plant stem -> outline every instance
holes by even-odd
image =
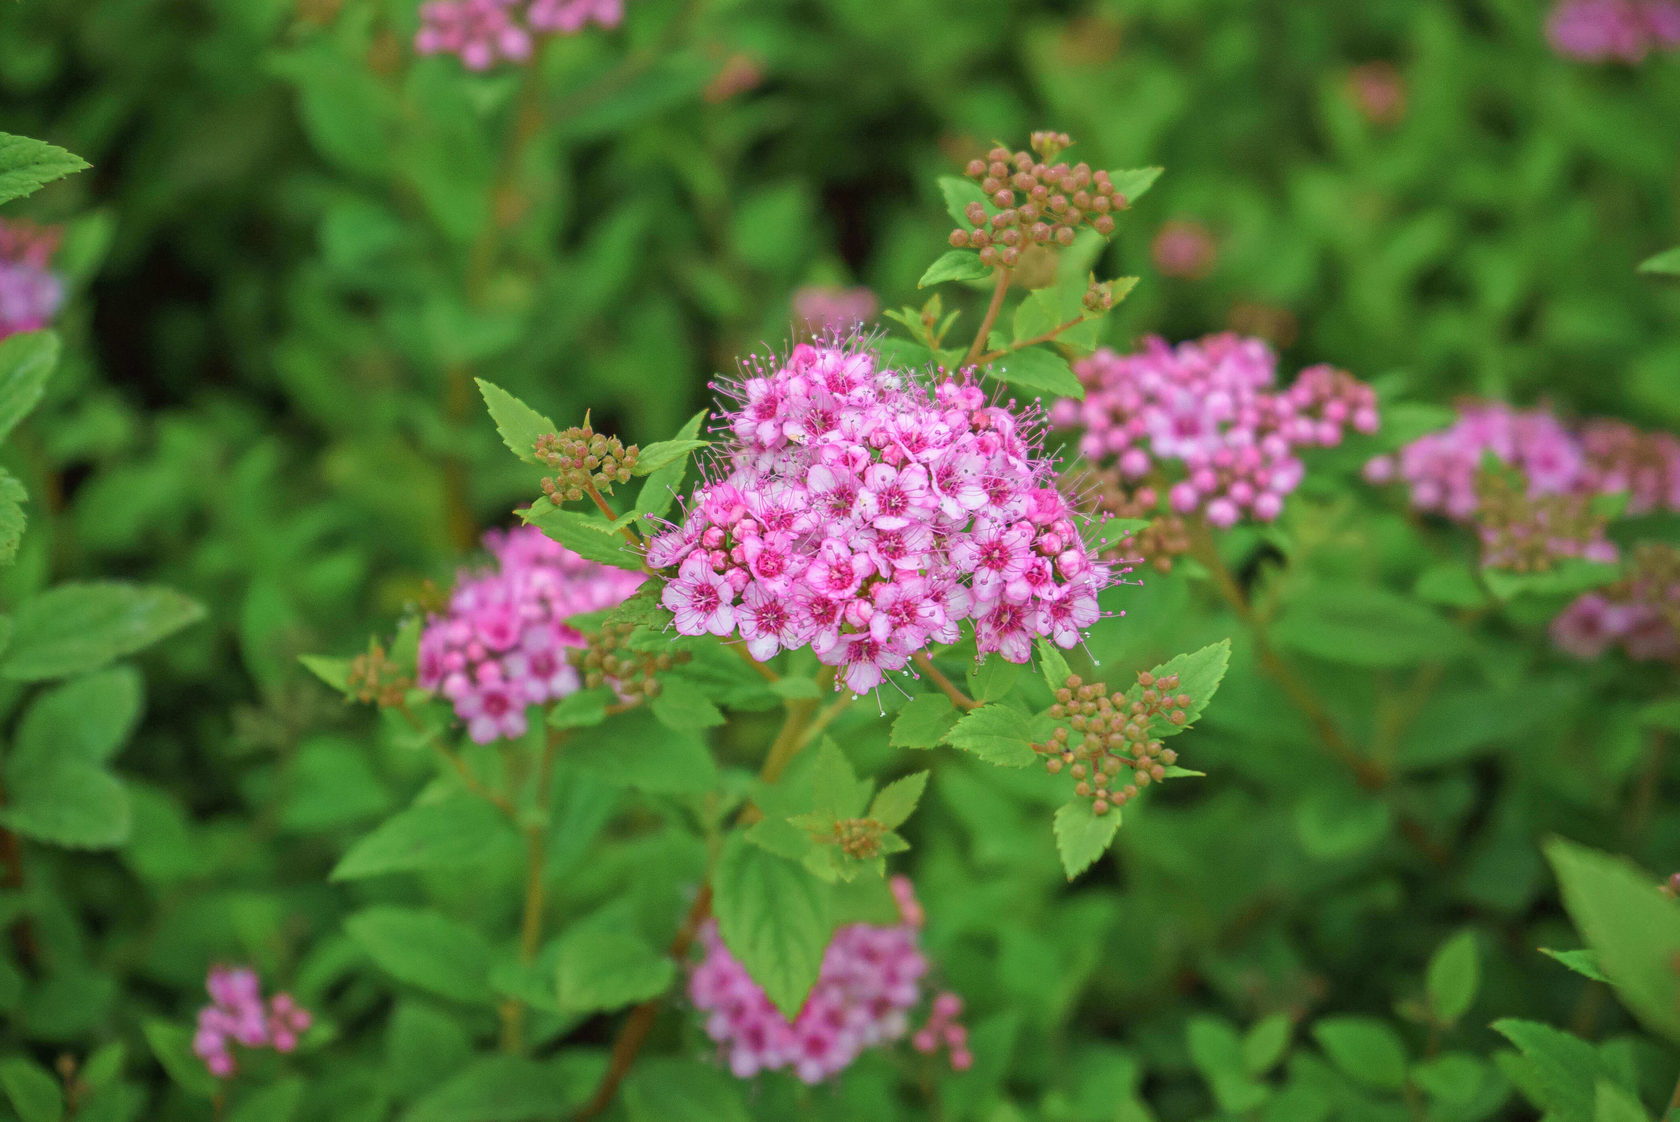
[[[966,711],[979,707],[982,703],[968,696],[938,669],[926,653],[918,650],[912,657],[913,664],[935,684],[951,701],[957,708]]]
[[[1006,348],[981,354],[973,361],[977,364],[986,363],[1031,346],[1052,341],[1064,332],[1085,322],[1086,317],[1082,315],[1063,323],[1040,335],[1026,340],[1015,340]]]
[[[998,265],[995,269],[996,281],[989,305],[975,337],[961,365],[966,368],[975,365],[985,351],[987,338],[1001,310],[1011,277],[1011,269]]]
[[[403,703],[397,707],[414,732],[426,734],[428,742],[451,767],[469,791],[493,805],[511,820],[517,821],[518,814],[517,809],[505,795],[486,786],[459,755],[449,749],[437,735],[435,730],[429,731],[407,705]]]
[[[618,514],[599,492],[592,481],[585,483],[585,491],[597,507],[609,521],[618,521]],[[629,526],[624,526],[619,529],[632,548],[639,553],[644,551],[640,541]]]
[[[540,821],[544,816],[539,814],[539,822],[524,826],[527,862],[526,880],[519,946],[520,965],[528,966],[535,959],[541,940],[546,888],[544,876],[546,864],[546,827]],[[502,1006],[504,1050],[517,1055],[524,1051],[523,1032],[525,1004],[517,999],[511,999]],[[554,762],[565,735],[564,730],[550,730],[539,767],[537,796],[539,809],[547,809]]]

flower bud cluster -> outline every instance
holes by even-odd
[[[623,0],[428,0],[420,6],[421,25],[415,36],[415,50],[422,55],[456,54],[468,69],[480,71],[504,61],[522,64],[531,58],[538,34],[575,34],[592,22],[604,28],[616,27],[623,19]]]
[[[1134,690],[1109,692],[1102,682],[1086,684],[1078,675],[1070,676],[1057,693],[1049,715],[1059,723],[1048,742],[1032,745],[1046,760],[1046,768],[1054,775],[1066,769],[1075,781],[1075,795],[1092,800],[1093,813],[1100,816],[1134,798],[1140,789],[1165,777],[1167,768],[1176,765],[1177,754],[1151,732],[1158,722],[1183,727],[1194,698],[1181,691],[1177,674],[1158,677],[1147,671],[1140,673]]]
[[[905,878],[894,877],[894,894],[900,900],[901,922],[888,927],[860,923],[839,927],[824,953],[818,980],[797,1016],[791,1022],[783,1016],[724,945],[714,922],[707,922],[698,936],[705,955],[690,977],[688,991],[695,1006],[705,1017],[705,1031],[721,1047],[731,1071],[739,1078],[751,1078],[763,1071],[790,1069],[803,1081],[812,1085],[840,1073],[865,1051],[902,1038],[908,1032],[910,1010],[920,1002],[928,963],[919,946],[920,910]]]
[[[586,417],[584,425],[537,437],[534,448],[536,457],[556,474],[542,480],[542,489],[554,505],[580,500],[593,489],[608,496],[612,493],[614,484],[627,483],[632,476],[639,454],[638,445],[626,446],[617,438],[595,432]]]
[[[1083,401],[1059,400],[1049,414],[1054,425],[1082,430],[1078,449],[1099,470],[1113,468],[1112,485],[1097,488],[1103,514],[1141,518],[1165,498],[1168,513],[1199,516],[1217,528],[1229,528],[1245,518],[1271,522],[1305,474],[1300,449],[1338,445],[1348,427],[1363,434],[1376,431],[1379,421],[1375,391],[1344,372],[1323,365],[1307,368],[1286,388],[1276,388],[1276,355],[1262,340],[1223,334],[1173,346],[1158,338],[1148,339],[1142,351],[1125,356],[1103,348],[1074,366],[1087,394]]]
[[[1680,51],[1680,0],[1559,0],[1546,21],[1546,35],[1554,50],[1561,56],[1588,63],[1617,62],[1632,64],[1642,62],[1653,50]]]
[[[1647,542],[1634,548],[1626,574],[1612,586],[1581,595],[1552,622],[1551,633],[1555,645],[1562,651],[1580,658],[1596,658],[1617,647],[1629,658],[1638,661],[1680,661],[1680,547]]]
[[[1123,556],[1148,564],[1164,575],[1172,570],[1175,558],[1189,551],[1191,545],[1188,526],[1183,516],[1159,509],[1159,492],[1150,483],[1129,481],[1116,464],[1101,468],[1079,467],[1070,474],[1070,490],[1081,497],[1080,504],[1089,509],[1096,509],[1113,518],[1147,521],[1148,525],[1133,530],[1113,543],[1111,556]]]
[[[57,227],[42,227],[26,222],[0,220],[0,340],[21,332],[43,329],[50,324],[64,302],[65,288],[62,279],[49,268],[62,233]]]
[[[347,676],[349,696],[365,704],[373,704],[383,707],[395,707],[403,704],[406,691],[414,686],[414,681],[403,668],[391,660],[383,646],[375,641],[370,641],[368,652],[353,657]]]
[[[969,1047],[967,1028],[958,1020],[965,1005],[956,993],[944,992],[935,997],[929,1019],[912,1037],[912,1048],[925,1055],[932,1055],[942,1047],[948,1049],[951,1068],[957,1072],[967,1071],[972,1067],[974,1058]]]
[[[1615,546],[1604,536],[1609,517],[1595,508],[1590,496],[1576,493],[1531,494],[1519,470],[1502,465],[1485,467],[1476,475],[1477,529],[1482,541],[1484,565],[1520,573],[1547,571],[1568,557],[1613,563],[1618,556]]]
[[[987,202],[971,201],[963,212],[969,226],[952,230],[948,242],[957,249],[978,249],[982,263],[992,266],[1015,267],[1025,249],[1034,245],[1071,245],[1080,227],[1087,226],[1106,237],[1115,230],[1115,214],[1129,206],[1125,196],[1115,188],[1108,173],[1083,163],[1052,162],[1071,142],[1065,134],[1039,132],[1032,135],[1031,151],[1012,152],[1003,146],[994,147],[985,158],[969,161],[964,173],[979,184]]]
[[[592,689],[608,685],[624,699],[644,698],[651,699],[660,693],[660,685],[654,675],[690,661],[693,656],[687,651],[670,649],[668,643],[659,651],[643,650],[631,642],[638,625],[628,622],[608,622],[596,633],[585,636],[585,646],[569,651],[569,659],[582,675],[584,688]]]
[[[312,1015],[286,993],[277,994],[266,1003],[262,1000],[257,973],[247,968],[213,967],[205,983],[212,1002],[200,1009],[192,1048],[214,1077],[226,1079],[237,1071],[231,1044],[250,1049],[270,1047],[283,1054],[295,1050],[300,1036],[312,1025]]]
[[[474,741],[481,743],[522,735],[528,726],[527,707],[556,700],[582,689],[582,678],[569,653],[585,645],[583,635],[568,622],[571,617],[616,606],[636,591],[642,576],[584,559],[529,526],[485,536],[485,545],[497,562],[491,569],[461,573],[451,594],[447,611],[428,617],[419,642],[418,685],[449,700]]]
[[[868,692],[930,644],[957,642],[968,620],[980,651],[1025,664],[1037,637],[1071,648],[1100,614],[1096,594],[1113,579],[1107,566],[1094,563],[1082,538],[1078,514],[1054,486],[1031,413],[993,402],[968,378],[927,383],[912,372],[885,367],[874,352],[857,343],[796,347],[784,362],[748,366],[746,379],[729,389],[741,403],[724,421],[733,439],[723,450],[722,477],[701,484],[688,500],[683,524],[652,539],[646,559],[656,569],[673,570],[661,596],[680,634],[740,635],[754,659],[767,660],[783,649],[809,647],[854,693]]]

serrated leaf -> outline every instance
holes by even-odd
[[[28,499],[27,491],[20,481],[4,469],[0,469],[0,565],[11,564],[16,558],[28,521],[24,506]]]
[[[524,523],[537,526],[545,535],[586,559],[633,571],[640,571],[643,567],[642,556],[631,549],[623,536],[615,532],[605,520],[561,508],[545,500],[518,512]]]
[[[477,378],[476,383],[505,446],[525,463],[540,464],[534,452],[537,438],[558,432],[554,423],[516,397],[485,379]]]
[[[617,701],[616,695],[606,686],[594,689],[584,690],[568,695],[551,707],[547,720],[549,726],[555,728],[574,728],[593,727],[605,722],[607,715],[607,707]]]
[[[1175,693],[1189,694],[1192,703],[1184,709],[1187,718],[1182,726],[1164,722],[1158,723],[1153,730],[1157,735],[1169,735],[1181,732],[1193,725],[1210,703],[1229,667],[1231,641],[1227,639],[1195,651],[1179,655],[1151,670],[1154,677],[1178,674],[1179,683]],[[1135,686],[1133,692],[1142,692]]]
[[[346,933],[378,966],[397,980],[427,991],[467,1003],[487,1003],[494,997],[488,983],[492,951],[480,932],[435,911],[377,904],[349,917],[343,922]]]
[[[660,691],[649,703],[652,713],[661,723],[673,731],[682,732],[722,725],[725,721],[724,715],[707,697],[702,689],[692,681],[678,677],[665,677],[660,680]]]
[[[1145,167],[1136,169],[1110,172],[1110,179],[1115,189],[1126,198],[1128,205],[1135,204],[1136,200],[1148,191],[1164,171],[1163,167]]]
[[[1566,910],[1597,957],[1624,1005],[1652,1030],[1680,1043],[1680,976],[1672,967],[1680,953],[1680,906],[1660,892],[1654,880],[1625,860],[1554,838],[1544,849],[1558,877]]]
[[[781,1013],[790,1020],[796,1016],[817,979],[823,956],[832,932],[827,888],[797,865],[749,843],[738,831],[727,839],[714,870],[714,909],[723,943]]]
[[[1066,359],[1047,346],[1035,346],[1006,354],[992,361],[984,369],[988,375],[1004,380],[1012,387],[1049,398],[1065,397],[1083,400],[1084,389]]]
[[[513,838],[505,817],[487,803],[475,797],[457,796],[443,801],[412,806],[385,820],[379,827],[353,844],[328,877],[336,881],[357,879],[396,872],[482,865],[495,843]]]
[[[82,849],[105,849],[120,846],[128,839],[132,826],[132,811],[126,790],[114,775],[94,764],[68,756],[50,756],[23,761],[8,761],[6,771],[7,803],[0,807],[0,824],[26,837],[64,847]]]
[[[876,794],[869,808],[868,817],[878,821],[889,829],[894,829],[909,819],[918,804],[926,785],[930,773],[924,771],[914,773],[889,784]]]
[[[39,402],[48,378],[57,364],[59,352],[59,339],[55,332],[43,330],[15,334],[0,340],[0,441],[4,441],[22,419],[28,415]]]
[[[197,602],[170,589],[113,582],[64,583],[25,600],[14,613],[11,641],[0,663],[0,675],[16,680],[37,681],[86,673],[149,646],[203,617],[203,609]]]
[[[648,475],[637,498],[636,513],[648,518],[662,518],[670,510],[686,472],[689,458],[681,457]],[[707,410],[702,410],[688,420],[672,441],[697,440],[699,430],[707,415]]]
[[[937,181],[946,205],[947,212],[956,228],[967,230],[972,228],[964,212],[970,203],[979,202],[987,206],[987,200],[978,183],[966,178],[951,176],[941,176]]]
[[[828,819],[855,817],[862,811],[868,799],[871,785],[866,781],[860,781],[845,754],[832,738],[824,737],[817,752],[811,772],[813,809]]]
[[[975,251],[954,249],[945,253],[931,264],[918,281],[918,289],[949,281],[979,279],[992,274],[992,267],[981,262]]]
[[[91,166],[86,161],[62,148],[42,141],[7,133],[0,133],[0,203],[27,196],[47,184]]]
[[[1095,815],[1090,799],[1077,798],[1058,809],[1054,817],[1053,826],[1058,851],[1067,879],[1071,881],[1094,863],[1108,849],[1121,825],[1122,815],[1119,808],[1113,806],[1103,815]]]
[[[1561,950],[1546,948],[1539,948],[1541,953],[1547,955],[1576,973],[1595,981],[1608,984],[1611,980],[1603,971],[1596,954],[1589,949]]]
[[[930,749],[942,742],[957,720],[957,713],[951,701],[942,694],[928,694],[914,697],[902,708],[894,721],[889,737],[889,743],[895,747],[918,749]]]
[[[959,720],[946,737],[948,743],[995,765],[1005,767],[1026,767],[1038,761],[1039,756],[1031,747],[1032,729],[1030,719],[1018,710],[999,704],[988,704],[973,710]]]
[[[1524,1084],[1524,1092],[1536,1098],[1536,1103],[1556,1122],[1591,1122],[1595,1101],[1595,1088],[1598,1080],[1611,1077],[1611,1073],[1595,1048],[1589,1043],[1548,1025],[1536,1022],[1508,1018],[1493,1022],[1491,1027],[1512,1042],[1529,1062],[1533,1080]]]
[[[654,443],[639,449],[632,473],[637,476],[645,476],[688,457],[693,451],[709,446],[710,441],[694,438],[680,438]]]
[[[559,1006],[567,1011],[581,1013],[612,1010],[653,998],[669,989],[676,977],[676,963],[634,934],[586,927],[561,938],[556,970]]]
[[[1071,671],[1065,658],[1059,649],[1041,637],[1036,643],[1040,670],[1052,690],[1060,689],[1071,675]]]

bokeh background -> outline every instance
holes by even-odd
[[[1109,344],[1234,328],[1273,339],[1289,368],[1328,361],[1413,402],[1489,396],[1669,430],[1680,424],[1680,289],[1634,269],[1680,239],[1680,54],[1657,52],[1636,65],[1562,58],[1548,43],[1539,0],[913,0],[630,0],[623,27],[552,40],[534,65],[467,74],[455,59],[414,55],[414,0],[22,0],[0,6],[0,118],[8,131],[60,143],[94,166],[7,212],[65,226],[65,362],[10,454],[42,511],[0,589],[10,603],[55,577],[114,575],[170,584],[205,602],[208,619],[147,656],[146,719],[124,756],[137,828],[118,858],[43,857],[70,903],[41,921],[56,945],[54,972],[13,1006],[35,1047],[78,1049],[145,1016],[189,1013],[207,960],[244,954],[327,992],[333,932],[347,901],[323,872],[419,773],[399,752],[369,753],[373,717],[347,708],[298,667],[303,652],[351,653],[451,574],[530,491],[470,387],[489,377],[549,415],[645,442],[664,438],[709,397],[707,381],[751,348],[788,339],[803,286],[867,286],[885,307],[922,303],[915,282],[949,231],[936,181],[997,139],[1019,146],[1032,128],[1060,128],[1096,166],[1167,168],[1123,223],[1098,272],[1143,279],[1105,328]],[[1441,935],[1472,915],[1512,954],[1561,924],[1532,839],[1560,821],[1615,837],[1641,747],[1632,732],[1595,762],[1587,701],[1549,727],[1496,729],[1501,752],[1547,742],[1544,757],[1460,775],[1475,818],[1447,874],[1303,854],[1257,826],[1290,796],[1265,762],[1228,753],[1252,789],[1187,795],[1121,838],[1131,895],[1116,904],[1114,870],[1065,890],[1042,827],[986,782],[955,769],[925,875],[933,901],[951,900],[945,967],[1026,1040],[1006,1071],[1030,1117],[1108,1118],[1078,1105],[1106,1094],[1065,1077],[1086,1053],[1147,1071],[1160,1118],[1204,1116],[1178,1031],[1189,1007],[1236,1017],[1318,1003],[1387,1016]],[[1613,1034],[1619,1014],[1568,976],[1493,960],[1490,1005]],[[1141,589],[1118,658],[1173,653],[1220,631],[1177,577]],[[1640,852],[1656,868],[1680,859],[1680,818],[1659,804],[1641,820]],[[341,1009],[344,1036],[377,1067],[370,997]],[[1268,720],[1263,687],[1234,680],[1230,713]]]

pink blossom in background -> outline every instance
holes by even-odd
[[[0,339],[23,332],[43,329],[50,324],[62,306],[65,294],[64,282],[49,266],[59,244],[60,232],[57,228],[41,227],[25,222],[0,220]]]
[[[524,63],[533,56],[537,34],[575,34],[591,23],[604,28],[618,27],[624,16],[623,0],[428,0],[420,5],[421,25],[415,36],[415,49],[421,55],[448,54],[456,55],[469,70],[481,71],[502,62]]]
[[[1228,528],[1241,520],[1272,521],[1281,512],[1284,498],[1298,486],[1306,471],[1298,453],[1303,448],[1336,446],[1348,429],[1369,435],[1380,424],[1375,394],[1368,385],[1324,364],[1305,369],[1289,387],[1277,387],[1276,355],[1262,340],[1224,334],[1174,346],[1159,338],[1147,339],[1141,351],[1124,356],[1105,348],[1074,365],[1087,394],[1083,401],[1061,400],[1052,408],[1051,419],[1056,426],[1080,431],[1079,450],[1093,465],[1114,464],[1122,478],[1147,489],[1153,506],[1159,484],[1174,515],[1198,514],[1216,528]]]
[[[192,1048],[213,1076],[224,1079],[233,1075],[237,1067],[231,1045],[247,1049],[270,1048],[283,1054],[295,1050],[300,1037],[312,1024],[312,1015],[286,993],[276,994],[268,1003],[263,1002],[257,973],[247,968],[214,967],[210,971],[205,985],[212,1001],[200,1010]]]
[[[526,16],[531,28],[540,31],[561,34],[577,33],[590,23],[609,29],[618,26],[622,21],[624,13],[623,0],[532,0]]]
[[[1362,116],[1372,123],[1385,126],[1394,125],[1404,118],[1407,107],[1407,86],[1403,75],[1397,67],[1387,61],[1376,61],[1355,66],[1349,71],[1346,87],[1352,103]]]
[[[1025,663],[1036,636],[1071,647],[1100,615],[1096,594],[1113,579],[1108,567],[1094,562],[1080,534],[1078,514],[1054,486],[1051,463],[1040,451],[1035,414],[994,403],[968,378],[925,384],[917,374],[884,366],[873,352],[856,341],[842,345],[797,345],[785,361],[747,365],[742,380],[722,388],[737,404],[722,417],[724,459],[687,500],[684,520],[650,542],[648,564],[667,571],[663,600],[681,634],[737,635],[760,661],[786,648],[809,647],[853,693],[868,692],[930,643],[956,643],[968,621],[981,651]]]
[[[1680,3],[1675,0],[1558,0],[1546,22],[1546,35],[1554,50],[1562,56],[1584,62],[1619,62],[1633,64],[1643,61],[1652,50],[1680,48]]]
[[[837,286],[808,286],[798,290],[793,297],[794,316],[810,334],[821,336],[848,333],[873,318],[878,308],[878,302],[873,292],[865,287],[842,288]]]
[[[1594,659],[1615,648],[1634,661],[1680,661],[1680,548],[1647,542],[1634,548],[1633,556],[1620,581],[1579,597],[1551,623],[1551,636],[1558,649],[1577,658]]]
[[[643,576],[581,558],[530,526],[486,534],[485,544],[496,560],[493,568],[460,575],[445,612],[428,619],[420,637],[418,685],[448,699],[476,743],[521,736],[527,728],[527,706],[544,704],[580,690],[582,678],[567,657],[569,650],[583,646],[583,636],[566,622],[569,617],[615,606],[634,593]]]
[[[893,877],[893,889],[902,909],[899,925],[850,924],[837,930],[825,952],[817,982],[795,1019],[784,1018],[723,943],[715,922],[707,922],[699,936],[705,957],[690,975],[688,995],[703,1016],[706,1033],[717,1043],[733,1075],[745,1079],[766,1071],[790,1070],[803,1082],[814,1085],[841,1073],[865,1051],[897,1041],[909,1032],[909,1012],[922,1001],[922,982],[929,965],[919,946],[920,911],[906,877]],[[960,1058],[970,1063],[965,1037],[950,1005],[954,995],[944,995],[936,1001],[934,1046],[949,1041],[954,1067]]]
[[[1216,261],[1217,247],[1212,234],[1202,224],[1188,220],[1173,220],[1165,223],[1152,241],[1151,254],[1156,265],[1164,275],[1181,278],[1199,279],[1210,273]]]

